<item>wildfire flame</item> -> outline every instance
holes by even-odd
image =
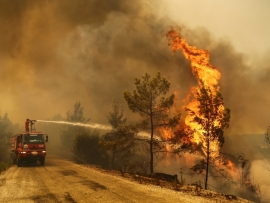
[[[221,76],[221,72],[217,68],[210,64],[209,59],[210,61],[210,55],[207,50],[199,49],[194,46],[190,46],[182,37],[178,31],[172,28],[166,35],[169,40],[169,44],[173,52],[181,49],[184,55],[191,63],[191,67],[193,75],[195,76],[198,82],[198,86],[191,88],[189,93],[186,99],[185,108],[190,109],[196,113],[200,112],[198,108],[199,103],[196,97],[196,93],[200,88],[200,81],[202,81],[205,86],[210,89],[214,96],[219,89],[218,83]],[[187,115],[185,119],[185,124],[195,131],[194,135],[193,142],[200,143],[205,147],[206,143],[203,135],[204,131],[203,131],[201,126],[197,123],[192,121],[194,117]],[[220,147],[218,141],[213,141],[210,146],[211,152],[211,156],[218,156]],[[214,121],[215,125],[219,125],[219,123]],[[222,106],[220,113],[224,108]],[[167,136],[165,132],[163,135]]]

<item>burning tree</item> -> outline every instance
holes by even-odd
[[[185,108],[188,114],[185,119],[185,123],[194,133],[193,142],[194,142],[201,146],[202,155],[206,158],[200,163],[192,169],[198,170],[200,172],[205,171],[205,189],[207,189],[209,168],[209,164],[217,158],[219,157],[219,151],[224,142],[224,129],[229,127],[230,114],[230,110],[224,107],[223,99],[219,90],[218,82],[221,76],[220,70],[210,64],[210,55],[207,50],[199,49],[197,47],[189,45],[177,29],[173,28],[167,32],[167,37],[173,52],[181,50],[186,58],[191,61],[191,69],[198,82],[198,86],[192,87],[186,101]]]
[[[174,102],[174,94],[173,94],[166,98],[164,96],[168,93],[170,86],[170,82],[163,77],[162,78],[160,73],[157,73],[156,77],[151,80],[150,74],[146,73],[141,80],[137,78],[135,80],[136,89],[131,93],[127,91],[124,92],[124,97],[128,104],[128,105],[132,112],[138,112],[143,119],[139,126],[144,130],[150,130],[150,138],[146,140],[149,145],[150,163],[150,173],[153,173],[154,169],[154,155],[157,151],[155,150],[160,147],[158,140],[154,138],[154,133],[157,128],[164,127],[172,127],[176,125],[180,119],[180,115],[177,115],[171,118],[170,118],[168,113]]]
[[[186,110],[191,117],[191,121],[189,122],[197,123],[198,127],[195,133],[199,133],[199,142],[202,143],[201,148],[205,156],[206,160],[203,161],[203,165],[205,165],[205,189],[207,189],[209,168],[210,162],[214,162],[214,160],[218,155],[219,149],[224,143],[224,129],[229,128],[230,115],[230,111],[228,108],[224,109],[223,99],[219,91],[214,92],[208,87],[201,82],[201,88],[197,89],[196,96],[197,102],[198,100],[197,107],[197,111],[190,108],[186,108]]]
[[[132,152],[134,148],[134,142],[133,138],[134,138],[136,132],[134,128],[126,125],[126,121],[127,121],[126,117],[124,117],[123,113],[123,109],[118,106],[115,102],[115,100],[113,100],[112,106],[112,110],[107,117],[108,117],[108,120],[112,127],[112,130],[104,135],[103,136],[100,142],[103,147],[107,150],[111,152],[110,155],[110,165],[112,169],[115,169],[116,165],[120,168],[123,164],[125,165],[129,162],[131,155],[132,157]]]

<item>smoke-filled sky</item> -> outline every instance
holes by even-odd
[[[131,91],[135,88],[134,81],[135,77],[140,77],[147,72],[154,76],[158,71],[171,82],[171,92],[177,89],[180,93],[178,97],[179,101],[183,99],[192,85],[196,85],[196,81],[191,72],[189,61],[185,59],[180,51],[172,54],[165,35],[172,25],[182,27],[182,34],[190,44],[200,48],[209,50],[211,63],[220,69],[222,74],[220,84],[226,107],[231,109],[231,123],[229,132],[234,134],[251,133],[264,133],[266,126],[270,124],[270,96],[269,92],[270,82],[270,74],[269,57],[270,49],[269,2],[265,0],[257,1],[248,0],[244,2],[226,1],[186,1],[182,0],[158,1],[153,2],[145,0],[128,1],[124,0],[110,0],[106,1],[90,0],[73,1],[69,0],[54,1],[50,0],[42,1],[30,0],[20,1],[0,0],[0,114],[8,113],[10,119],[14,122],[23,124],[26,118],[35,119],[48,119],[60,113],[64,118],[67,111],[72,110],[75,102],[80,101],[85,110],[85,116],[93,122],[107,124],[106,116],[111,109],[112,98],[124,108],[124,112],[130,121],[134,121],[135,117],[130,112],[123,98],[124,89]]]
[[[257,1],[251,0],[240,1],[228,0],[224,1],[206,0],[202,1],[196,0],[170,0],[168,6],[162,8],[167,12],[170,11],[170,15],[175,20],[182,22],[193,28],[200,27],[205,27],[217,38],[226,38],[232,42],[234,47],[238,51],[256,55],[257,58],[262,54],[267,54],[264,52],[269,51],[270,22],[269,24],[270,14],[270,1],[266,0],[261,0]]]

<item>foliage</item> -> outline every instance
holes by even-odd
[[[192,122],[199,124],[200,128],[200,132],[202,133],[204,141],[202,146],[203,155],[205,155],[205,189],[207,189],[209,168],[210,162],[214,163],[214,157],[210,156],[214,153],[211,148],[211,144],[214,142],[218,143],[221,148],[225,141],[224,138],[224,129],[229,128],[230,114],[230,109],[224,109],[224,104],[223,99],[221,93],[217,91],[213,91],[208,87],[206,87],[201,81],[200,88],[196,93],[196,100],[199,102],[197,107],[200,111],[196,112],[189,108],[186,108],[186,110],[192,118]],[[203,163],[201,161],[200,165]]]
[[[88,119],[84,118],[84,108],[82,107],[80,102],[76,102],[74,105],[74,109],[72,114],[69,110],[67,113],[67,121],[72,122],[80,122],[85,123],[89,121],[91,119]]]
[[[180,121],[173,135],[167,139],[167,141],[170,145],[173,153],[176,154],[180,155],[184,153],[194,153],[198,150],[200,146],[198,144],[193,141],[194,135],[193,137],[194,132],[191,128],[184,123],[185,122]]]
[[[110,163],[111,167],[111,168],[116,169],[114,168],[120,169],[127,166],[129,163],[131,158],[134,154],[135,144],[134,139],[133,139],[136,133],[136,131],[133,126],[122,125],[117,128],[117,129],[107,133],[103,136],[100,142],[100,143],[106,150],[111,151]]]
[[[150,173],[153,173],[154,163],[154,154],[160,151],[160,146],[157,141],[154,137],[154,133],[157,128],[164,127],[172,127],[176,125],[179,121],[180,115],[175,116],[171,118],[169,116],[169,110],[173,105],[175,96],[172,94],[168,97],[164,96],[169,92],[170,86],[170,82],[163,77],[162,78],[160,73],[157,73],[156,77],[151,79],[150,74],[146,73],[141,80],[136,77],[135,82],[136,89],[132,93],[127,91],[124,92],[124,97],[131,111],[135,113],[139,113],[142,118],[142,120],[139,124],[140,129],[150,131],[150,138],[147,140],[145,140],[149,146],[150,162]]]
[[[265,134],[265,139],[266,143],[270,145],[270,125],[269,127],[268,125],[267,130]]]
[[[48,135],[49,137],[49,142],[47,146],[46,144],[47,152],[48,150],[49,154],[53,154],[59,156],[59,157],[68,158],[70,157],[71,153],[67,153],[65,147],[63,147],[63,137],[61,137],[61,135],[64,136],[61,133],[63,130],[64,129],[62,125],[57,124],[53,123],[49,123],[37,122],[36,125],[37,130],[42,132]],[[45,120],[54,121],[63,121],[66,119],[58,113],[50,118],[45,119]]]
[[[2,137],[2,136],[6,130],[8,126],[12,124],[9,118],[8,119],[8,114],[7,113],[3,115],[5,116],[0,116],[0,131],[1,135],[0,133],[1,137]]]
[[[117,129],[120,125],[125,125],[127,120],[124,116],[123,113],[123,109],[116,104],[115,101],[116,100],[113,100],[112,105],[112,111],[110,112],[109,113],[107,117],[109,122],[111,125],[113,129]]]
[[[240,188],[243,194],[243,197],[247,198],[248,197],[245,197],[246,190],[249,194],[249,199],[252,198],[252,200],[258,202],[260,194],[260,188],[259,184],[255,183],[251,178],[250,170],[251,168],[251,164],[249,160],[245,158],[245,154],[241,154],[237,156],[236,157],[238,163],[240,176]]]
[[[15,131],[19,132],[20,127],[19,126],[18,124],[13,124],[8,117],[8,114],[6,113],[5,112],[4,116],[0,116],[0,153],[0,161],[7,161],[9,158],[10,140],[11,137],[13,132]]]
[[[265,141],[267,145],[267,149],[270,155],[270,125],[269,127],[268,125],[267,130],[265,134]],[[268,158],[269,163],[270,162],[270,158]],[[270,172],[270,169],[268,169],[269,170]]]
[[[91,130],[84,128],[82,128],[76,132],[75,137],[73,140],[72,147],[72,151],[75,157],[76,161],[81,162],[79,163],[84,163],[96,165],[106,168],[108,167],[108,157],[105,150],[101,147],[99,143],[100,139],[99,135],[97,131],[89,131]]]
[[[72,141],[73,140],[75,135],[82,127],[67,125],[69,126],[64,126],[62,130],[61,131],[61,135],[60,135],[62,142],[63,146],[66,148],[71,149]],[[66,121],[71,122],[85,123],[89,121],[91,119],[88,119],[84,118],[84,108],[82,107],[80,102],[76,102],[74,105],[74,109],[72,113],[69,110],[66,114]]]
[[[110,166],[112,169],[125,167],[129,162],[130,159],[133,154],[133,150],[135,146],[134,137],[136,133],[136,131],[134,127],[126,125],[126,119],[123,114],[123,109],[118,106],[115,102],[114,99],[112,105],[112,110],[108,115],[108,120],[112,127],[112,130],[104,135],[103,136],[100,142],[101,145],[109,152],[110,158]]]

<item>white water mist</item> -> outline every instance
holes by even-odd
[[[78,122],[76,123],[64,121],[56,121],[40,120],[35,120],[38,122],[52,123],[61,124],[77,126],[86,127],[97,129],[104,130],[112,130],[112,127],[107,125],[105,125],[94,123],[90,124],[78,123]],[[149,133],[145,132],[139,132],[137,136],[139,136],[141,138],[149,139],[150,135]],[[159,140],[161,138],[154,136],[155,138]]]
[[[112,128],[110,126],[98,124],[95,123],[91,124],[78,123],[78,122],[76,123],[64,121],[53,121],[41,120],[37,120],[37,122],[55,123],[59,124],[63,124],[77,126],[87,127],[96,129],[107,130],[112,130]]]

